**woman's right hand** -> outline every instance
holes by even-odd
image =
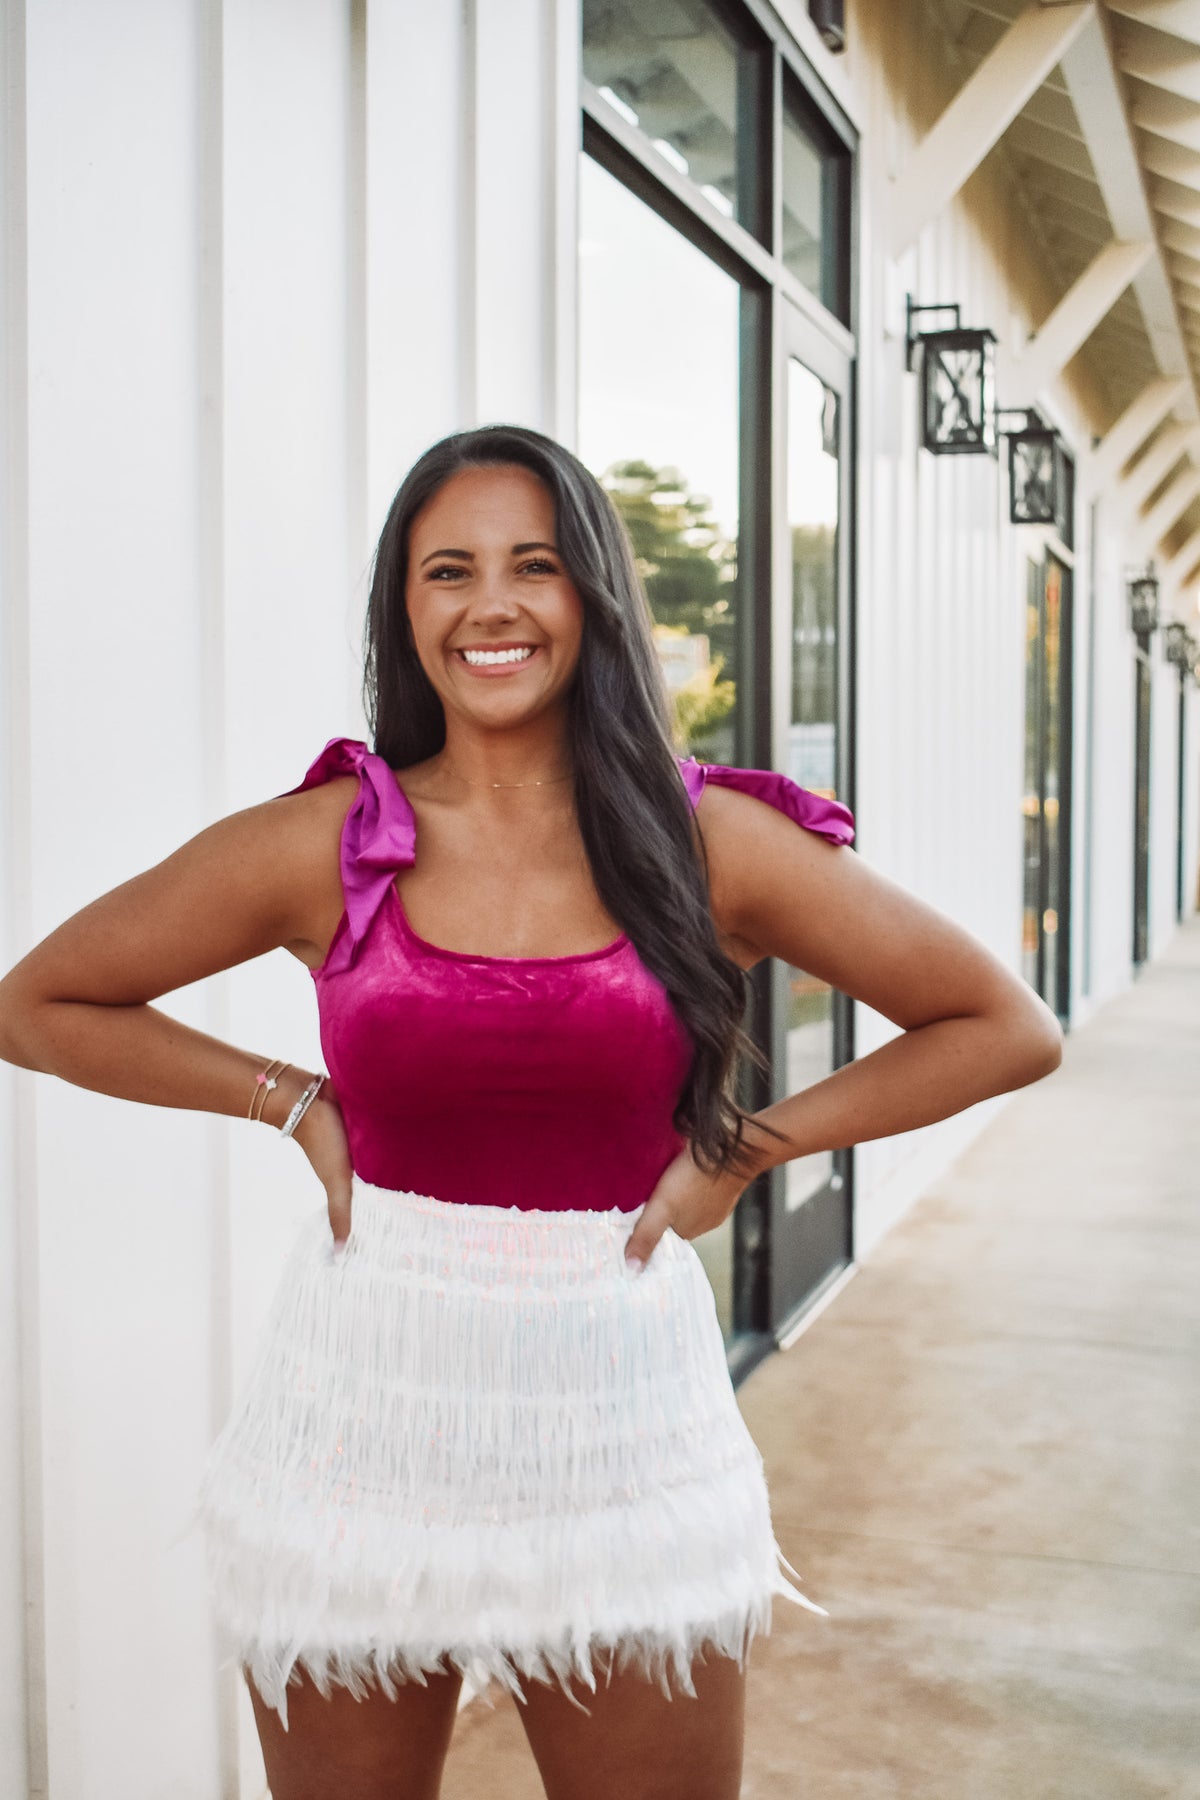
[[[315,1099],[308,1107],[292,1135],[308,1159],[326,1192],[329,1218],[336,1253],[342,1250],[351,1228],[352,1164],[343,1116],[331,1079],[326,1077]]]

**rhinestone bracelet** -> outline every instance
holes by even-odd
[[[316,1097],[326,1077],[322,1074],[314,1077],[296,1102],[280,1131],[281,1136],[286,1138],[292,1136],[301,1119]]]

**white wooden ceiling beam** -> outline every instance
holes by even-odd
[[[1168,427],[1134,466],[1121,485],[1119,496],[1122,504],[1132,511],[1141,507],[1184,455],[1200,446],[1200,429],[1193,425],[1176,424]]]
[[[1163,567],[1161,573],[1161,578],[1165,584],[1175,587],[1184,584],[1200,565],[1200,529],[1196,529],[1171,557]]]
[[[1147,194],[1147,180],[1139,158],[1139,141],[1128,118],[1129,90],[1118,73],[1114,21],[1109,10],[1100,12],[1095,29],[1082,33],[1062,61],[1062,73],[1088,149],[1115,237],[1129,241],[1156,237],[1157,220],[1148,203],[1152,197],[1157,208],[1161,194]],[[1173,289],[1161,255],[1155,255],[1142,268],[1133,285],[1159,371],[1163,376],[1187,378],[1187,394],[1177,405],[1181,417],[1200,417],[1193,369],[1184,341]],[[1192,200],[1190,189],[1158,180],[1152,184],[1178,199]],[[1200,196],[1195,196],[1198,225],[1200,221]]]
[[[1156,549],[1162,537],[1169,531],[1200,492],[1200,469],[1192,465],[1180,473],[1151,510],[1138,522],[1137,533],[1145,553],[1150,554]]]
[[[1184,377],[1158,379],[1148,385],[1110,428],[1089,459],[1088,470],[1090,483],[1095,488],[1103,487],[1115,478],[1151,434],[1189,389]]]
[[[1006,373],[1015,392],[1011,405],[1031,404],[1072,358],[1152,256],[1155,248],[1153,241],[1116,241],[1107,245],[1086,268],[1028,344],[1022,357],[1010,361]]]
[[[982,61],[911,156],[893,185],[891,249],[894,258],[902,254],[962,187],[1095,13],[1094,0],[1044,6],[1033,0]]]

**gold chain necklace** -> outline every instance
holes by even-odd
[[[520,783],[511,783],[489,782],[484,783],[474,782],[455,773],[454,778],[472,786],[485,788],[498,789],[522,788],[533,785],[551,785],[574,778],[572,774]]]

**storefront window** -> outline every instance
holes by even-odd
[[[673,710],[677,750],[707,761],[733,764],[738,683],[735,638],[739,467],[739,286],[588,156],[581,166],[580,382],[579,453],[609,491],[630,533],[654,618],[658,651]],[[733,1219],[696,1241],[727,1338],[733,1333]]]
[[[581,167],[580,456],[610,492],[629,530],[656,624],[656,642],[673,709],[678,750],[711,762],[735,761],[739,411],[739,285],[586,155]]]
[[[789,80],[784,87],[782,150],[782,228],[781,259],[794,277],[836,317],[845,320],[847,313],[846,240],[848,156],[796,85]]]
[[[605,486],[627,526],[650,607],[677,750],[711,763],[771,766],[786,727],[786,769],[801,785],[846,799],[849,688],[842,631],[849,614],[843,507],[853,352],[841,324],[849,324],[852,130],[817,83],[810,85],[786,33],[765,8],[708,0],[581,0],[583,148],[580,175],[578,454]],[[849,1257],[849,1156],[799,1158],[781,1178],[753,1183],[726,1225],[697,1239],[735,1371],[750,1367],[765,1343]],[[754,1093],[808,1088],[852,1053],[848,1008],[819,978],[774,960],[749,983],[746,1023],[773,1061]],[[790,606],[779,556],[784,496],[792,550]]]
[[[766,221],[762,189],[753,160],[759,135],[752,128],[761,71],[757,54],[738,40],[708,0],[655,0],[649,5],[630,0],[583,0],[583,74],[625,121],[642,133],[659,156],[677,173],[687,178],[718,211],[760,236]]]

